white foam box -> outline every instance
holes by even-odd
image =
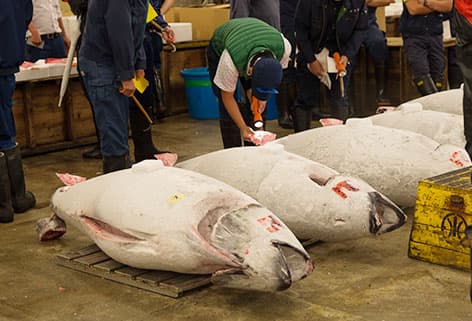
[[[175,34],[176,43],[191,41],[193,40],[192,33],[192,23],[188,22],[170,22],[169,24],[173,30],[174,30]]]

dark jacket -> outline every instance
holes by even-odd
[[[114,66],[120,80],[131,80],[134,76],[135,70],[140,69],[145,69],[145,53],[142,45],[143,41],[148,2],[147,0],[88,0],[87,17],[85,28],[82,38],[82,42],[79,55],[84,57],[97,63]]]
[[[0,13],[0,69],[0,75],[11,75],[19,71],[19,66],[24,62],[25,46],[25,38],[27,27],[32,18],[33,11],[32,0],[4,0],[2,3]]]
[[[328,34],[331,30],[332,24],[335,23],[337,48],[341,54],[351,58],[357,54],[363,39],[363,33],[366,29],[368,20],[367,13],[367,7],[364,0],[344,0],[343,5],[336,17],[332,17],[334,10],[334,0],[299,0],[295,15],[295,27],[297,44],[306,61],[309,63],[315,60],[314,54],[320,52],[327,44]]]
[[[403,37],[414,36],[435,36],[443,34],[443,27],[444,13],[434,12],[424,15],[410,15],[405,5],[403,5],[403,11],[400,20],[399,30]]]
[[[458,9],[454,9],[454,24],[456,32],[456,40],[458,46],[464,46],[472,43],[472,16],[466,18]],[[472,7],[472,5],[464,1],[463,7],[464,6]],[[469,56],[468,59],[472,59]],[[457,2],[456,5],[457,7]]]

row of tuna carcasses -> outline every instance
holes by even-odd
[[[155,170],[140,163],[132,169],[102,176],[66,189],[59,189],[52,198],[52,207],[56,214],[89,235],[102,250],[117,261],[140,268],[161,269],[187,273],[212,273],[214,281],[227,286],[265,290],[281,290],[309,274],[312,268],[308,254],[295,238],[333,241],[354,238],[391,231],[402,225],[407,217],[398,206],[411,206],[415,196],[416,184],[421,179],[470,164],[470,160],[462,148],[451,146],[443,146],[427,137],[416,133],[372,125],[370,120],[349,120],[346,125],[319,128],[288,136],[262,147],[242,148],[216,151],[177,165],[212,176],[246,193],[249,197],[214,180],[175,168]],[[257,199],[268,211],[250,199]],[[165,199],[170,191],[180,191]],[[286,150],[293,151],[308,158],[303,158]]]

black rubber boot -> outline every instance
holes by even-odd
[[[20,149],[18,145],[14,146],[16,147],[6,150],[2,150],[6,157],[8,172],[10,183],[12,201],[12,205],[15,213],[22,213],[34,207],[36,203],[33,193],[26,191],[25,181],[23,167],[21,158]]]
[[[433,80],[436,88],[437,88],[438,91],[442,91],[445,90],[445,84],[444,77],[435,77]]]
[[[414,79],[414,81],[421,95],[424,96],[434,93],[438,91],[432,78],[430,74],[427,74],[427,75]]]
[[[386,72],[386,69],[384,64],[379,64],[381,65],[375,65],[375,76],[376,82],[377,96],[376,98],[377,102],[377,106],[390,106],[391,102],[385,95]]]
[[[279,94],[276,95],[276,99],[278,111],[278,125],[283,128],[288,129],[293,129],[293,121],[291,115],[291,111],[296,95],[296,90],[295,83],[285,83],[283,81],[279,89]]]
[[[104,157],[103,160],[103,173],[105,174],[116,171],[129,168],[130,167],[130,163],[128,155],[126,154],[127,155],[119,156],[114,156]]]
[[[452,89],[458,89],[463,82],[463,78],[462,73],[458,65],[454,64],[455,65],[449,65],[448,68],[448,78],[449,88]]]
[[[8,223],[13,221],[14,217],[14,211],[13,211],[11,195],[10,184],[7,165],[6,158],[4,153],[0,152],[0,223]]]
[[[295,133],[310,129],[311,125],[312,112],[312,108],[311,107],[299,106],[295,106],[294,110],[293,119],[293,123],[294,131]]]
[[[240,147],[242,146],[241,135],[241,133],[239,129],[233,121],[231,120],[220,119],[220,129],[223,142],[223,145],[225,149],[227,148]]]
[[[134,154],[135,162],[139,162],[146,159],[155,159],[154,155],[160,152],[155,146],[153,142],[152,135],[152,128],[148,121],[140,111],[133,101],[129,112],[130,122],[131,134],[134,145]],[[148,113],[150,108],[145,108]]]

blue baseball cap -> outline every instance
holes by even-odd
[[[258,99],[263,101],[267,101],[272,94],[276,94],[279,92],[275,89],[281,84],[283,73],[281,64],[278,60],[270,57],[264,57],[256,62],[253,67],[251,83],[252,85],[252,94]]]

